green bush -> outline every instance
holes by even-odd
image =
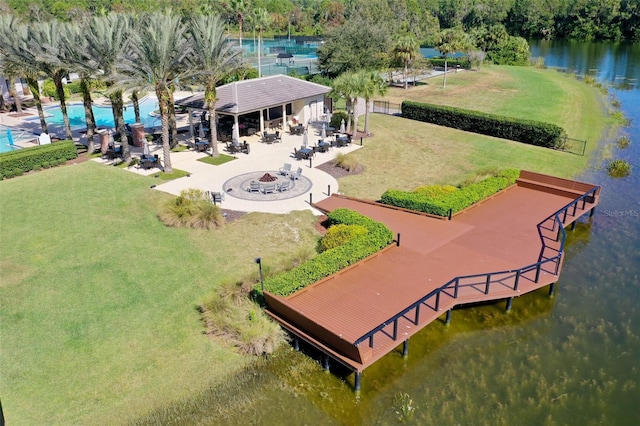
[[[341,110],[337,110],[339,111],[336,111],[332,114],[330,122],[330,126],[339,129],[341,125],[342,119],[346,124],[348,117],[348,116],[347,112]]]
[[[60,100],[58,96],[55,84],[52,79],[46,79],[43,84],[42,92],[44,96],[51,97],[58,101]],[[72,93],[68,85],[63,85],[64,94],[67,99]]]
[[[0,179],[17,176],[40,167],[45,168],[65,163],[66,161],[77,157],[77,151],[73,141],[61,141],[50,144],[21,149],[0,154]]]
[[[511,169],[506,169],[496,175],[458,189],[452,190],[448,187],[421,187],[411,192],[389,189],[382,195],[381,201],[386,204],[440,216],[447,217],[450,213],[456,213],[514,184],[519,176],[519,170]]]
[[[393,241],[393,234],[389,228],[382,223],[373,220],[354,211],[346,209],[336,209],[328,214],[330,225],[344,224],[349,225],[358,225],[368,229],[366,233],[342,245],[327,250],[296,268],[269,278],[264,283],[267,290],[278,295],[287,296],[317,281],[330,275],[375,253],[389,244]]]
[[[624,177],[628,176],[631,172],[632,167],[630,163],[624,160],[618,159],[609,162],[607,167],[608,173],[611,177]]]
[[[566,135],[564,129],[556,125],[538,121],[519,119],[452,107],[413,102],[405,100],[402,104],[402,115],[407,118],[462,130],[521,142],[549,148],[559,148]]]
[[[330,227],[325,235],[320,242],[321,251],[325,251],[345,244],[354,239],[367,233],[369,231],[365,227],[358,225],[337,224]]]

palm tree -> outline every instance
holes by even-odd
[[[218,156],[216,117],[215,106],[217,99],[217,92],[216,88],[222,79],[241,66],[238,57],[240,52],[234,49],[230,42],[226,40],[224,23],[216,16],[209,15],[205,16],[194,16],[190,21],[189,30],[193,44],[194,54],[190,64],[194,72],[193,76],[197,79],[203,81],[205,86],[204,100],[208,110],[210,137],[210,144],[212,148],[212,156]]]
[[[170,174],[173,170],[171,165],[169,135],[169,103],[172,99],[171,90],[179,82],[181,77],[188,75],[185,58],[189,58],[193,50],[191,42],[185,37],[186,29],[179,16],[155,12],[144,17],[141,22],[130,35],[131,41],[131,51],[122,58],[118,66],[122,86],[136,88],[140,90],[152,87],[157,95],[162,124],[162,139],[164,163],[164,171]]]
[[[117,66],[120,62],[128,46],[129,34],[131,30],[131,19],[128,15],[115,13],[111,13],[105,16],[94,17],[85,30],[88,47],[87,52],[90,58],[90,65],[98,72],[102,72],[102,78],[106,81],[108,88],[108,96],[111,102],[116,130],[121,136],[123,160],[129,162],[131,157],[123,115],[124,106],[122,93],[122,89],[116,84],[117,78]]]
[[[68,24],[53,20],[28,27],[27,49],[35,58],[37,69],[53,80],[58,98],[60,102],[60,106],[63,118],[65,135],[67,139],[71,140],[72,136],[66,104],[66,96],[64,90],[63,79],[65,79],[69,71],[69,62],[60,48],[63,39],[63,35],[69,31]]]
[[[365,133],[368,137],[370,135],[369,128],[369,115],[371,104],[371,99],[375,96],[384,96],[388,89],[388,87],[384,79],[378,71],[364,71],[359,74],[362,81],[360,95],[365,98]]]
[[[355,109],[357,106],[357,102],[358,88],[360,83],[355,73],[351,72],[345,72],[337,77],[333,82],[333,89],[335,96],[346,98],[347,114],[347,122],[346,131],[351,134],[351,118],[354,117],[354,125],[355,129],[353,133],[357,133],[357,123]]]
[[[61,44],[61,50],[64,50],[64,54],[69,60],[71,69],[79,74],[85,114],[85,122],[87,127],[86,136],[88,141],[87,152],[90,154],[95,151],[95,144],[94,137],[96,128],[95,119],[92,107],[93,103],[90,90],[92,77],[97,71],[91,62],[91,58],[85,53],[89,51],[88,41],[84,34],[87,24],[81,26],[73,23],[69,26],[70,31],[63,35],[63,41]]]
[[[393,51],[394,55],[403,62],[404,68],[404,89],[408,89],[408,67],[419,54],[419,45],[417,40],[414,35],[408,34],[400,37],[397,41]]]
[[[249,3],[245,0],[231,0],[230,5],[233,12],[235,13],[239,28],[239,43],[240,51],[242,51],[242,44],[243,24],[245,15],[249,9]]]
[[[467,36],[463,31],[454,29],[448,29],[441,32],[434,47],[442,54],[445,62],[445,67],[443,81],[443,89],[446,88],[447,64],[447,60],[448,56],[467,49],[470,45],[470,42]]]
[[[271,22],[271,18],[269,14],[266,9],[262,8],[258,8],[253,11],[252,22],[255,28],[258,32],[258,77],[261,77],[261,46],[262,32],[268,28]]]
[[[1,59],[0,68],[4,74],[10,77],[10,82],[12,82],[15,75],[21,75],[25,77],[33,95],[35,100],[39,116],[42,132],[48,133],[48,130],[40,97],[38,82],[40,75],[38,68],[38,62],[35,57],[27,48],[28,38],[28,27],[25,25],[19,25],[12,15],[0,15],[0,32],[3,42],[0,46]],[[9,87],[10,92],[13,89]],[[9,93],[15,94],[15,91]]]

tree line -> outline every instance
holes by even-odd
[[[33,21],[45,21],[54,18],[65,21],[75,21],[84,17],[105,15],[110,12],[145,13],[172,8],[176,14],[186,17],[196,15],[218,15],[228,28],[239,33],[252,29],[251,11],[258,8],[265,9],[271,18],[271,32],[282,34],[319,35],[356,17],[375,21],[391,32],[409,32],[415,35],[421,44],[427,44],[430,37],[443,29],[458,28],[465,31],[502,24],[510,35],[531,38],[594,40],[640,41],[640,0],[387,0],[136,0],[0,0],[0,11],[17,15]]]

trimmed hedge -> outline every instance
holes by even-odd
[[[448,217],[450,208],[453,214],[462,210],[514,184],[521,171],[514,169],[506,169],[496,175],[458,189],[455,191],[443,192],[438,196],[431,196],[423,190],[419,190],[411,192],[396,190],[388,190],[382,195],[381,199],[382,203],[444,217]]]
[[[458,108],[407,101],[403,101],[401,108],[403,117],[467,131],[516,141],[538,146],[557,149],[561,147],[563,141],[566,136],[565,130],[561,127],[553,124],[537,121],[520,119]]]
[[[466,57],[462,57],[460,58],[451,58],[447,59],[447,66],[448,70],[453,68],[454,70],[460,64],[460,68],[467,69],[471,69],[471,61]],[[444,68],[445,64],[445,60],[442,58],[430,58],[429,61],[433,67],[440,67]]]
[[[290,295],[303,288],[375,253],[391,243],[393,239],[393,232],[384,224],[373,220],[354,211],[346,209],[336,209],[328,214],[330,224],[360,225],[368,230],[366,234],[359,236],[345,244],[325,251],[296,268],[266,279],[264,285],[269,292],[283,296]]]
[[[16,150],[0,154],[0,179],[8,178],[21,175],[26,172],[43,168],[53,167],[64,163],[68,160],[73,159],[77,157],[77,151],[73,141],[60,141],[55,143]]]

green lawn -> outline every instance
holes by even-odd
[[[126,422],[156,407],[191,394],[228,377],[249,361],[203,336],[203,327],[196,307],[223,278],[246,275],[255,271],[254,256],[262,256],[267,266],[295,245],[314,246],[316,238],[311,213],[284,215],[250,214],[218,231],[177,230],[163,226],[156,218],[157,206],[169,196],[149,189],[154,179],[90,162],[54,169],[0,182],[2,250],[0,256],[0,318],[2,349],[0,391],[5,416],[10,424],[85,424]]]
[[[35,173],[0,182],[0,316],[1,337],[0,392],[4,413],[10,425],[124,423],[178,400],[192,397],[213,384],[233,381],[235,373],[252,361],[206,338],[196,307],[224,280],[257,272],[254,257],[261,256],[266,269],[292,256],[291,247],[313,249],[317,238],[312,213],[300,212],[287,215],[249,214],[218,231],[180,230],[164,227],[156,217],[159,206],[170,196],[150,189],[156,179],[89,162]],[[372,115],[373,137],[365,139],[365,148],[353,153],[366,168],[363,174],[340,179],[342,193],[375,199],[389,187],[408,189],[427,183],[457,183],[483,169],[510,167],[524,168],[572,177],[588,164],[589,158],[448,129],[395,117]],[[572,136],[588,138],[591,151],[605,129],[596,90],[562,74],[525,68],[494,67],[449,76],[447,90],[436,87],[441,81],[407,91],[392,90],[390,99],[401,95],[429,102],[450,104],[560,123]]]
[[[339,179],[340,191],[348,195],[376,199],[388,188],[411,190],[420,185],[436,183],[457,184],[482,170],[511,167],[549,173],[569,178],[574,177],[589,164],[591,153],[602,136],[610,119],[604,115],[599,91],[565,74],[532,68],[516,67],[490,67],[477,72],[466,72],[449,75],[447,88],[442,90],[440,78],[428,80],[430,84],[409,89],[391,89],[386,99],[398,103],[404,98],[416,101],[444,104],[483,111],[551,122],[562,125],[572,137],[587,140],[587,154],[583,156],[533,146],[396,117],[374,114],[370,116],[372,137],[364,140],[365,148],[352,154],[365,166],[365,173]],[[359,121],[364,127],[362,116]]]

